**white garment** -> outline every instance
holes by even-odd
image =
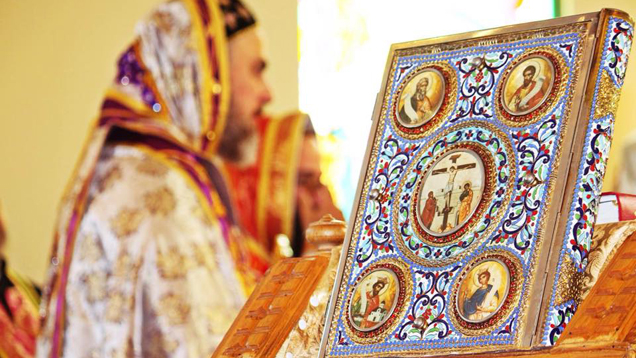
[[[80,223],[67,285],[63,357],[205,357],[211,355],[238,313],[245,299],[238,279],[228,279],[236,276],[232,258],[226,247],[219,222],[212,222],[204,213],[200,200],[184,172],[163,159],[137,147],[119,145],[105,147],[97,165],[95,179],[91,182],[87,210]],[[51,347],[52,319],[48,319],[38,342],[38,357],[46,357]]]

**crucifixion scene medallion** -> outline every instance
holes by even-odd
[[[485,174],[483,164],[479,156],[474,152],[462,149],[449,152],[433,165],[423,180],[420,192],[418,218],[425,231],[434,236],[443,236],[457,231],[470,219],[481,200],[485,182]]]

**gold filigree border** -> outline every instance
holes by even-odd
[[[496,89],[495,110],[498,119],[507,125],[514,127],[523,127],[537,122],[544,119],[544,116],[551,111],[565,94],[569,73],[565,61],[559,52],[548,46],[530,49],[525,51],[519,55],[508,65],[501,78]],[[545,59],[552,64],[554,70],[552,86],[548,95],[536,109],[522,115],[515,115],[508,112],[504,103],[503,92],[510,75],[515,68],[523,62],[531,58],[536,57]]]
[[[510,178],[516,178],[517,158],[513,155],[514,151],[507,135],[490,123],[483,121],[476,120],[474,121],[468,121],[447,130],[431,141],[431,143],[436,143],[437,141],[453,132],[471,127],[484,128],[491,132],[499,140],[508,159],[510,171]],[[462,258],[474,251],[480,244],[472,242],[474,249],[467,249],[462,253],[446,259],[425,259],[413,253],[406,245],[399,229],[398,214],[394,210],[393,215],[393,231],[396,243],[402,253],[411,260],[416,263],[433,267],[438,267],[445,266]],[[483,232],[477,240],[483,239],[489,237],[497,226],[497,222],[502,218],[510,201],[515,181],[510,180],[505,195],[502,200],[503,206],[497,210],[497,215],[490,218],[492,223],[487,230]],[[484,169],[493,174],[493,194],[495,189],[496,175],[497,171],[494,165],[494,161],[484,160],[483,155],[481,158],[484,163]],[[471,220],[474,218],[474,222],[467,222],[464,227],[463,233],[469,232],[479,221],[484,212],[475,211]],[[396,197],[400,198],[404,189],[406,175],[405,174],[396,191]],[[414,166],[418,163],[425,151],[423,151],[415,158],[414,158],[407,171],[412,170]],[[416,236],[424,243],[434,246],[445,246],[451,244],[449,243],[434,245],[425,240],[420,237],[418,231],[414,230]],[[489,196],[485,189],[482,198],[482,202],[489,202],[492,198],[492,192]],[[419,186],[422,175],[418,180],[416,188],[417,193],[412,200],[419,200]],[[476,145],[481,145],[476,142],[468,142],[464,141],[454,145],[450,148],[454,149],[456,145],[463,143],[470,143]],[[410,213],[410,220],[415,219],[416,223],[411,225],[419,225],[417,219],[413,217],[414,213]],[[463,236],[460,234],[454,241],[460,240]],[[484,205],[485,211],[489,205]],[[489,151],[485,150],[488,155],[491,155]],[[442,153],[446,153],[445,149]]]
[[[615,115],[618,107],[621,91],[615,84],[611,78],[611,76],[605,68],[602,71],[594,114],[594,119],[596,120],[604,117],[608,115]]]
[[[400,57],[433,55],[448,52],[460,51],[464,50],[468,53],[479,54],[483,54],[483,47],[487,45],[490,49],[495,45],[509,45],[508,49],[516,44],[514,43],[531,39],[537,41],[537,44],[541,42],[553,42],[553,36],[575,33],[584,33],[589,25],[580,23],[569,24],[569,25],[544,28],[534,30],[489,36],[450,42],[405,48],[396,50],[396,56]]]
[[[523,284],[523,268],[520,261],[512,254],[504,250],[489,250],[477,256],[464,266],[457,278],[451,289],[448,308],[450,312],[449,316],[454,326],[462,333],[467,336],[477,336],[486,335],[490,333],[508,318],[510,314],[516,307],[519,300]],[[508,292],[502,304],[494,314],[483,322],[470,322],[462,318],[457,308],[457,296],[462,283],[468,273],[479,264],[483,262],[495,260],[505,265],[510,275]]]
[[[393,258],[386,258],[377,261],[361,272],[353,285],[353,289],[349,290],[343,311],[347,318],[343,320],[348,337],[353,341],[360,344],[370,344],[377,343],[385,339],[395,328],[401,322],[400,317],[404,316],[408,305],[407,295],[409,298],[413,289],[413,278],[409,268],[405,263]],[[351,321],[350,313],[350,307],[353,296],[360,282],[371,273],[378,270],[389,270],[396,274],[398,282],[398,293],[396,299],[396,304],[392,309],[387,320],[378,327],[369,331],[363,331],[356,329]]]
[[[418,139],[426,136],[439,127],[454,109],[457,97],[457,91],[458,85],[455,70],[446,62],[437,61],[435,62],[428,62],[419,66],[414,69],[402,80],[394,94],[392,99],[391,106],[390,122],[394,130],[405,138],[410,139]],[[431,119],[419,126],[413,127],[408,127],[399,122],[397,111],[399,100],[406,85],[416,76],[428,70],[434,70],[442,75],[444,83],[444,95],[442,103],[434,115]]]

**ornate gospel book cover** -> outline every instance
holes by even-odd
[[[554,345],[580,302],[579,283],[586,267],[615,116],[633,35],[633,23],[627,14],[614,9],[595,13],[394,45],[390,50],[353,211],[326,320],[320,355],[330,357],[414,356],[506,350]]]

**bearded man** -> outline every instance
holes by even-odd
[[[41,357],[115,357],[124,356],[199,357],[210,356],[237,314],[257,280],[268,266],[268,260],[261,248],[238,228],[226,187],[217,168],[220,159],[239,162],[245,160],[254,137],[253,121],[272,96],[262,76],[266,66],[251,14],[238,0],[178,0],[162,4],[138,25],[138,36],[120,58],[117,75],[105,98],[99,116],[61,203],[41,312],[44,317],[37,353]]]
[[[541,77],[535,81],[534,78],[537,70],[534,65],[528,65],[523,71],[523,83],[515,92],[509,103],[509,108],[516,112],[522,112],[534,109],[535,107],[539,105],[545,94],[545,91],[543,87],[544,81],[543,77]]]
[[[403,105],[400,110],[400,116],[407,124],[412,125],[421,124],[430,119],[432,112],[432,107],[431,102],[427,94],[429,84],[429,80],[426,77],[419,80],[416,85],[416,89],[414,93],[405,96]]]

